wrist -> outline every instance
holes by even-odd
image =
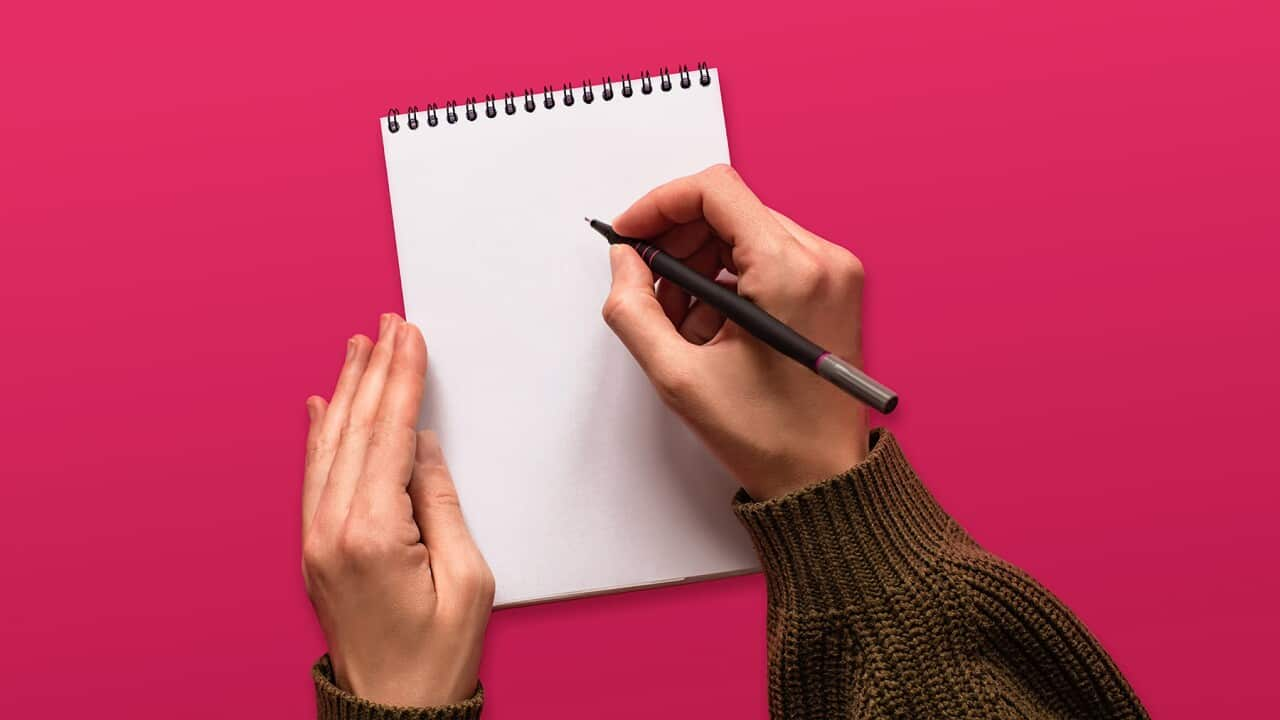
[[[874,448],[861,463],[816,485],[764,501],[741,493],[735,500],[735,511],[756,546],[769,587],[770,601],[798,613],[824,613],[839,608],[886,601],[905,584],[920,581],[957,536],[958,526],[945,514],[910,466],[894,438],[884,429],[874,432]]]
[[[474,674],[467,678],[462,672],[440,667],[423,666],[421,662],[407,660],[368,667],[354,666],[331,654],[333,682],[340,688],[359,698],[382,705],[420,708],[450,705],[466,700],[475,693],[478,681]]]
[[[441,720],[476,720],[480,717],[484,699],[484,689],[478,681],[473,685],[470,694],[449,702],[405,704],[374,700],[356,693],[349,686],[339,683],[330,656],[324,656],[316,663],[312,672],[317,694],[318,715],[323,720],[347,720],[351,718],[361,718],[365,720],[401,720],[406,717],[423,718],[437,718]]]
[[[853,441],[841,443],[808,444],[802,449],[784,453],[777,462],[757,464],[751,473],[740,478],[742,484],[753,499],[766,500],[783,496],[826,481],[848,471],[866,460],[868,453],[868,433],[860,432]]]

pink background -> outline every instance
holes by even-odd
[[[1103,642],[1156,716],[1176,718],[1273,713],[1280,694],[1274,681],[1277,626],[1275,409],[1280,400],[1276,266],[1280,259],[1280,18],[1271,1],[869,2],[783,3],[752,9],[741,3],[515,5],[499,10],[480,2],[321,4],[230,0],[215,4],[67,1],[8,5],[0,32],[0,188],[3,480],[0,490],[0,715],[223,718],[251,701],[250,717],[305,717],[313,711],[308,666],[324,647],[299,581],[298,506],[306,394],[329,391],[349,333],[374,331],[378,312],[402,309],[376,115],[391,107],[706,60],[721,68],[733,158],[763,199],[855,250],[869,267],[866,337],[870,368],[905,398],[891,423],[936,495],[984,545],[1031,571],[1072,606]],[[496,613],[483,669],[491,718],[683,716],[766,717],[762,582],[751,577]]]

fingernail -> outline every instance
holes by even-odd
[[[409,324],[405,323],[400,323],[397,328],[395,340],[397,346],[400,346],[404,342],[407,337]]]
[[[348,360],[352,359],[355,353],[356,345],[356,341],[354,337],[349,338],[347,345],[346,358]]]
[[[315,405],[309,397],[305,402],[306,410],[310,421],[314,422],[316,415]]]
[[[380,316],[379,335],[380,338],[384,336],[387,330],[391,318],[390,314],[383,314]]]

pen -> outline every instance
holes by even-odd
[[[610,244],[627,244],[636,251],[655,274],[673,282],[693,297],[714,307],[753,336],[785,355],[795,360],[865,404],[884,414],[892,413],[898,402],[898,395],[857,368],[812,342],[747,299],[694,271],[679,260],[646,241],[618,235],[610,225],[601,221],[584,218],[590,226],[606,238]]]

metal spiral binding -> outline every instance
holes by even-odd
[[[410,105],[402,125],[412,131],[420,128],[419,105]],[[674,90],[671,68],[664,66],[659,69],[658,86],[663,93]],[[396,133],[402,128],[400,108],[389,108],[386,118],[387,128],[390,133]],[[565,107],[572,107],[577,101],[573,83],[562,83],[560,103]],[[491,119],[499,116],[496,94],[486,93],[484,97],[484,116]],[[615,96],[612,76],[602,76],[599,98],[603,101],[611,101]],[[477,96],[470,96],[465,99],[465,116],[468,122],[476,122],[479,116]],[[544,110],[553,110],[556,106],[556,91],[553,84],[545,84],[542,91]],[[534,113],[538,108],[535,89],[526,88],[523,93],[523,107],[527,113]],[[641,95],[653,94],[654,85],[651,73],[646,69],[639,74]],[[517,115],[516,92],[507,91],[503,97],[503,114]],[[693,84],[689,65],[681,64],[678,68],[680,89],[690,89]],[[596,93],[588,78],[581,83],[581,99],[584,104],[592,104],[596,98]],[[712,82],[707,62],[700,62],[696,65],[699,86],[709,86]],[[439,125],[438,106],[435,102],[426,105],[426,126],[435,128]],[[459,120],[456,101],[448,100],[445,104],[445,119],[448,124],[457,124]],[[624,73],[621,77],[621,95],[625,98],[633,98],[632,74]]]

